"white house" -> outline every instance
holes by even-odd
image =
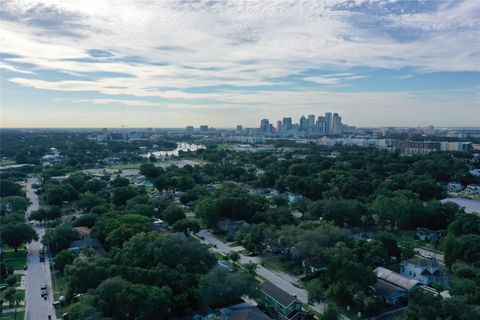
[[[435,261],[431,259],[412,258],[407,260],[402,261],[401,266],[401,274],[408,277],[415,279],[421,283],[425,285],[436,283],[444,285],[448,285],[448,275],[444,268]]]
[[[465,190],[466,193],[471,194],[480,194],[480,185],[467,185],[466,189]]]
[[[464,187],[461,183],[455,182],[449,182],[447,186],[447,190],[451,192],[458,192],[464,189]]]

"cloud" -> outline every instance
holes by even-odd
[[[284,108],[285,103],[310,105],[318,101],[332,105],[344,98],[326,90],[313,93],[305,89],[303,80],[318,84],[323,89],[357,84],[353,80],[371,76],[366,70],[373,68],[395,70],[406,68],[413,75],[420,73],[479,71],[480,44],[479,40],[480,3],[476,1],[445,1],[427,6],[414,5],[409,2],[344,0],[264,1],[97,1],[93,6],[89,0],[11,1],[2,2],[1,46],[2,68],[14,72],[33,75],[27,77],[13,76],[8,81],[19,86],[53,91],[83,93],[85,103],[129,105],[123,100],[160,104],[167,100],[172,109],[190,108],[195,109],[248,107],[256,103],[266,108]],[[106,96],[99,99],[90,99],[91,94]],[[312,98],[303,101],[302,93]]]
[[[3,69],[8,70],[12,72],[18,73],[29,74],[34,74],[34,72],[29,70],[24,70],[8,64],[1,62],[0,63],[0,69]]]
[[[66,102],[73,103],[92,104],[107,105],[116,104],[130,106],[154,106],[158,104],[156,104],[148,101],[140,100],[132,100],[110,99],[91,99],[71,98],[56,98],[58,99],[53,99],[54,102]]]

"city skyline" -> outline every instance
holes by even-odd
[[[161,2],[107,1],[92,6],[88,1],[11,1],[2,1],[0,12],[2,18],[0,46],[1,92],[1,127],[139,127],[181,127],[205,124],[215,127],[234,127],[240,123],[247,127],[255,127],[262,118],[279,120],[286,114],[296,116],[323,113],[328,110],[341,114],[350,126],[412,126],[472,127],[480,124],[480,40],[480,3],[476,1],[384,1],[340,0],[295,2],[279,1],[246,2],[236,1]]]

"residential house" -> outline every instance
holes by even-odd
[[[268,281],[264,281],[258,288],[260,293],[259,297],[262,308],[268,315],[277,320],[303,319],[301,302],[294,296],[284,291]]]
[[[94,249],[97,250],[101,249],[102,247],[99,241],[95,239],[85,239],[81,240],[77,240],[72,242],[67,250],[76,253],[80,253],[81,249],[88,248]]]
[[[374,271],[378,279],[380,279],[388,283],[390,283],[407,291],[408,291],[421,286],[421,284],[419,281],[395,272],[386,268],[381,267],[377,267]]]
[[[451,192],[459,192],[463,190],[464,188],[464,187],[461,183],[455,182],[449,182],[447,186],[447,190]]]
[[[226,219],[228,220],[223,220],[218,222],[217,224],[217,228],[222,231],[229,235],[234,233],[240,228],[243,226],[247,226],[245,227],[251,226],[246,221],[242,220],[230,220]]]
[[[223,320],[273,320],[263,312],[257,307],[247,303],[242,303],[220,309],[220,315]]]
[[[416,237],[416,239],[423,241],[428,241],[435,240],[439,239],[440,235],[438,231],[434,231],[427,228],[417,228]]]
[[[465,190],[466,193],[471,194],[480,194],[480,185],[467,185],[466,189]]]
[[[375,295],[379,297],[383,298],[384,302],[389,305],[396,305],[405,304],[407,295],[407,290],[392,283],[386,281],[382,279],[378,278],[377,281],[373,287]]]
[[[433,283],[436,283],[444,285],[448,285],[448,274],[445,270],[439,263],[432,259],[414,258],[410,258],[412,259],[405,260],[401,262],[401,274],[414,279],[425,285],[429,285]]]

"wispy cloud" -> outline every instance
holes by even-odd
[[[98,1],[93,4],[88,0],[67,1],[61,0],[35,1],[5,0],[0,7],[2,16],[0,53],[8,84],[56,92],[83,94],[82,101],[70,101],[76,103],[135,105],[152,105],[166,100],[179,109],[193,103],[195,109],[234,106],[254,101],[271,89],[269,106],[284,106],[275,96],[279,86],[285,91],[303,92],[305,81],[322,88],[347,88],[362,82],[357,80],[375,77],[364,70],[371,68],[393,70],[407,68],[412,75],[422,73],[479,71],[480,41],[480,1],[446,1],[417,5],[407,2],[361,0],[249,1],[142,1]]]

